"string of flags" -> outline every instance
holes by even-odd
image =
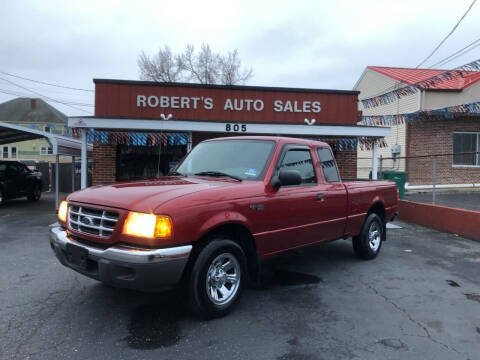
[[[314,139],[328,143],[334,152],[355,151],[357,150],[357,147],[359,147],[363,150],[371,150],[375,144],[379,147],[388,147],[388,145],[383,138],[361,137],[356,138],[326,138]]]
[[[439,109],[427,110],[412,113],[408,113],[393,115],[385,115],[363,116],[360,124],[370,126],[390,126],[408,123],[427,118],[445,118],[450,119],[456,116],[469,115],[480,115],[480,102],[474,102],[465,104],[447,107]]]
[[[428,89],[446,81],[465,77],[470,71],[480,71],[480,59],[468,63],[452,70],[448,70],[444,72],[416,83],[399,88],[374,97],[361,100],[364,108],[371,108],[383,105],[389,104],[405,96],[411,95],[415,93],[420,89]]]
[[[152,133],[130,132],[100,131],[90,129],[92,130],[87,131],[87,143],[94,144],[128,145],[135,146],[160,146],[175,145],[186,145],[189,140],[187,133]],[[79,137],[77,129],[73,129],[74,137]]]

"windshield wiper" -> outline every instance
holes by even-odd
[[[203,171],[201,172],[196,173],[193,175],[204,176],[223,177],[228,177],[234,179],[238,181],[242,181],[243,180],[239,177],[225,173],[218,171]]]
[[[169,171],[168,176],[183,176],[187,177],[187,175],[176,171],[172,171],[174,172],[170,172]]]

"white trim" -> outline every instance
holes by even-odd
[[[369,67],[366,67],[362,73],[360,77],[355,84],[353,88],[354,91],[358,91],[357,88],[360,83],[363,79],[367,72],[367,70],[371,70],[367,68]]]
[[[68,120],[68,126],[74,128],[115,129],[115,130],[156,131],[210,132],[216,132],[228,134],[263,134],[274,135],[278,134],[287,135],[305,135],[310,136],[314,135],[331,136],[355,136],[384,137],[390,135],[390,127],[378,127],[368,126],[316,125],[310,126],[303,124],[275,124],[253,123],[229,122],[211,122],[180,120],[156,120],[134,119],[110,118],[80,117],[70,117]],[[227,124],[243,124],[247,125],[247,132],[242,132],[226,131],[225,129]]]
[[[476,188],[480,187],[480,183],[472,183],[470,184],[442,184],[438,185],[438,184],[434,187],[438,188]],[[409,185],[407,182],[405,185],[405,189],[408,190],[416,190],[429,189],[433,189],[433,185]]]

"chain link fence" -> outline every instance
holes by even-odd
[[[378,179],[385,178],[385,173],[396,172],[405,173],[406,179],[405,187],[407,198],[413,194],[423,193],[422,202],[427,202],[436,203],[440,194],[464,192],[476,192],[480,190],[480,151],[474,152],[437,153],[425,155],[406,156],[378,157]],[[359,157],[357,163],[357,176],[362,179],[371,178],[372,161],[372,157]]]

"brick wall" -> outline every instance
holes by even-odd
[[[340,174],[341,178],[346,179],[353,179],[357,177],[357,151],[346,151],[342,152],[336,152],[334,155],[336,159]]]
[[[480,132],[480,118],[476,117],[468,117],[470,118],[438,119],[433,119],[423,120],[412,123],[407,126],[407,156],[428,155],[447,153],[453,153],[453,133],[457,131]],[[480,183],[480,168],[465,168],[453,167],[453,156],[437,156],[437,184]],[[433,162],[433,157],[426,157],[428,158],[408,159],[407,162],[408,182],[412,185],[427,185],[432,184]]]
[[[94,144],[93,149],[93,164],[92,185],[106,184],[116,182],[116,145],[104,144]]]

